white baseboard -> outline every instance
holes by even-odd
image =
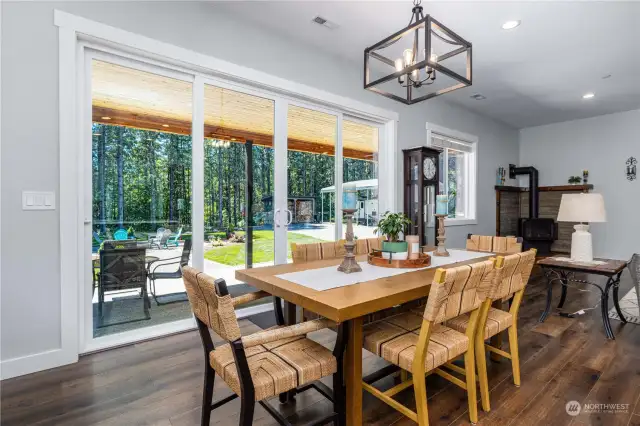
[[[74,363],[78,361],[78,356],[66,353],[61,349],[54,349],[48,351],[16,358],[0,361],[0,380],[3,380],[37,372]],[[141,329],[145,333],[138,336],[126,336],[129,338],[117,341],[109,339],[88,346],[84,352],[88,353],[105,349],[109,347],[115,347],[133,343],[137,341],[156,338],[183,331],[192,330],[193,326],[190,320],[183,320],[170,325],[170,328],[166,327],[158,327],[158,333],[153,333],[149,334],[147,330]],[[273,310],[273,304],[269,303],[249,307],[235,311],[239,319],[253,315]]]
[[[78,356],[66,352],[61,349],[54,349],[43,352],[6,360],[0,361],[0,379],[3,380],[61,366],[74,363],[78,361]]]

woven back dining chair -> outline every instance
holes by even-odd
[[[301,392],[313,387],[326,397],[333,401],[333,412],[326,414],[314,424],[325,424],[331,421],[343,423],[345,410],[344,381],[342,363],[346,337],[344,325],[339,325],[337,340],[333,352],[312,340],[307,338],[305,334],[337,325],[328,320],[320,319],[285,327],[281,326],[242,337],[234,307],[271,295],[262,291],[255,292],[232,298],[223,279],[217,280],[189,266],[183,266],[183,277],[190,304],[195,316],[205,353],[205,374],[201,420],[201,426],[209,425],[212,410],[240,396],[241,402],[239,426],[252,426],[255,403],[259,403],[281,426],[291,424],[265,400],[275,396],[284,395],[289,391]],[[213,403],[213,389],[216,374],[221,377],[234,393],[229,396]],[[210,329],[227,342],[215,348],[211,337]],[[318,380],[333,375],[333,391]]]
[[[311,243],[303,244],[291,243],[291,250],[293,263],[302,263],[319,260],[343,257],[346,252],[344,246],[345,240],[334,241],[319,243]],[[374,249],[380,249],[382,240],[381,238],[362,238],[355,240],[355,254],[367,254]]]
[[[486,350],[511,360],[514,384],[519,387],[521,382],[517,330],[517,320],[520,305],[535,262],[536,250],[532,249],[525,252],[497,257],[493,282],[481,307],[476,335],[474,340],[483,411],[490,411],[490,402],[486,361]],[[509,345],[509,352],[492,346],[484,341],[506,330],[508,331]],[[447,326],[461,332],[467,328],[471,320],[470,315],[462,315],[447,321]],[[506,299],[511,301],[509,311],[505,311],[491,306],[496,302],[502,302]]]
[[[468,234],[466,242],[466,249],[476,251],[489,252],[506,254],[507,253],[515,253],[522,252],[522,238],[518,237],[511,237],[489,236]]]
[[[411,378],[405,373],[400,384],[384,391],[376,389],[371,383],[384,376],[373,374],[363,379],[363,386],[365,390],[422,426],[429,424],[425,375],[435,373],[467,391],[469,416],[472,423],[477,422],[476,379],[473,343],[481,305],[493,283],[494,259],[489,260],[447,269],[438,269],[429,290],[426,307],[421,311],[417,309],[372,323],[363,328],[364,348],[405,371],[412,374]],[[415,396],[416,412],[394,400],[394,395],[413,385]],[[443,323],[462,314],[468,314],[470,319],[465,330],[461,332],[448,327]],[[460,373],[464,376],[463,380],[440,367],[452,365],[452,360],[464,356],[465,368]]]

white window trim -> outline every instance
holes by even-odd
[[[77,177],[82,174],[84,166],[82,154],[78,147],[82,132],[78,125],[84,120],[80,112],[82,87],[77,87],[84,68],[76,59],[83,56],[80,41],[97,41],[107,52],[110,46],[120,54],[132,53],[136,59],[141,55],[148,61],[169,64],[178,69],[186,67],[200,77],[219,78],[274,92],[338,110],[345,114],[353,114],[381,124],[383,128],[380,139],[379,186],[380,211],[390,210],[399,203],[396,188],[396,164],[398,113],[291,81],[254,69],[241,66],[190,50],[54,9],[53,22],[58,27],[59,53],[59,101],[60,187],[59,199],[60,229],[61,327],[60,346],[47,351],[2,362],[2,379],[13,377],[76,362],[80,353],[79,306],[79,288],[84,279],[84,268],[79,256],[84,247],[83,225],[84,221],[84,187]]]
[[[469,190],[467,196],[467,204],[470,217],[466,218],[445,218],[445,226],[452,226],[473,225],[477,224],[477,205],[478,161],[477,146],[479,139],[477,136],[450,129],[432,123],[426,122],[426,146],[430,146],[434,134],[459,140],[471,144],[472,152],[468,154],[468,169],[466,186]]]

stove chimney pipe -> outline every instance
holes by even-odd
[[[517,175],[529,175],[529,218],[538,218],[539,212],[539,204],[538,181],[538,170],[532,166],[522,167],[517,167],[511,163],[509,166],[509,175],[510,179],[515,179]]]

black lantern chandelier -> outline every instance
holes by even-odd
[[[420,0],[414,0],[411,20],[408,26],[372,46],[365,49],[364,54],[364,65],[365,69],[364,82],[365,89],[375,92],[387,97],[410,105],[454,90],[472,85],[472,44],[465,40],[429,15],[424,15]],[[412,38],[412,47],[404,50],[401,58],[391,59],[384,56],[379,52],[406,38]],[[466,76],[460,75],[443,64],[446,59],[466,55]],[[434,88],[426,94],[422,93],[436,82],[437,71],[455,80],[455,84],[450,87]],[[381,63],[383,67],[392,67],[389,74],[371,81],[371,66],[374,61]],[[403,94],[402,96],[391,92],[389,87],[385,90],[380,86],[395,79]],[[434,38],[446,46],[451,46],[450,50],[440,55],[434,53]],[[419,33],[422,29],[424,38],[422,47]]]

